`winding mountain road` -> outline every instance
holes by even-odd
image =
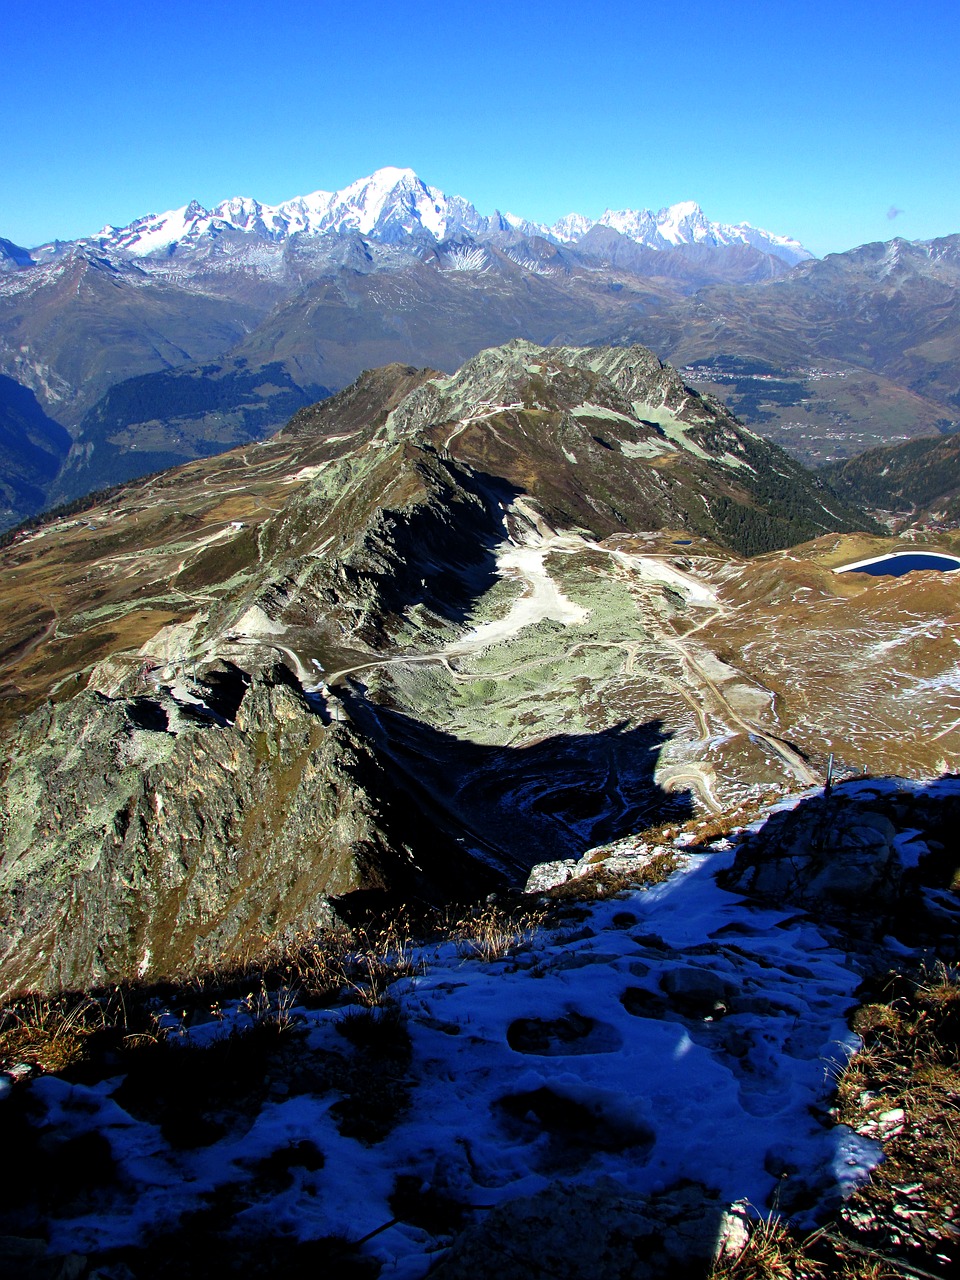
[[[706,616],[682,636],[670,633],[652,610],[645,620],[653,630],[652,644],[673,650],[685,676],[684,681],[648,668],[643,676],[662,683],[683,699],[695,717],[702,742],[711,738],[710,716],[722,722],[728,730],[747,734],[763,744],[797,780],[809,787],[823,782],[797,751],[737,709],[698,659],[690,640],[725,611],[712,590],[696,578],[663,559],[605,547],[580,535],[550,530],[525,507],[518,512],[527,528],[522,539],[508,538],[498,557],[502,574],[522,582],[522,590],[502,619],[481,623],[443,648],[428,654],[406,654],[355,664],[329,673],[313,687],[327,691],[363,670],[434,662],[445,667],[455,681],[475,681],[476,675],[459,671],[454,663],[509,639],[535,623],[549,619],[572,625],[585,620],[588,612],[567,598],[544,567],[548,554],[602,553],[611,556],[635,587],[668,586],[683,593],[689,606],[706,609]],[[706,808],[717,813],[722,807],[712,791],[707,770],[696,761],[686,761],[671,772],[667,784],[673,787],[681,781],[693,786]],[[624,654],[623,675],[636,675],[638,658],[646,646],[640,641],[574,640],[560,655],[569,658],[590,647],[621,649]],[[556,661],[557,653],[484,673],[484,679],[503,680]]]

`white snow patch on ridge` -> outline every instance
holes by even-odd
[[[606,551],[615,559],[638,572],[642,578],[660,583],[673,588],[682,594],[689,605],[715,608],[719,608],[719,602],[714,590],[691,575],[678,569],[661,558],[636,554],[610,548],[597,548]]]
[[[545,569],[546,558],[553,551],[570,549],[565,538],[545,539],[532,532],[524,544],[506,543],[497,556],[497,570],[500,575],[520,579],[524,584],[524,591],[503,618],[480,624],[451,645],[445,652],[449,658],[476,652],[513,637],[526,628],[542,621],[551,620],[566,626],[584,623],[590,611],[572,602]]]

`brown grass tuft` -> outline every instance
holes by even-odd
[[[107,1024],[107,1012],[101,1004],[89,997],[51,997],[29,996],[4,1009],[0,1015],[0,1068],[8,1069],[23,1065],[47,1074],[62,1071],[87,1057],[89,1039]]]
[[[837,1085],[837,1119],[883,1143],[884,1158],[867,1185],[859,1189],[839,1217],[859,1238],[878,1249],[913,1259],[935,1255],[934,1270],[960,1266],[960,975],[955,968],[939,963],[911,978],[891,974],[887,980],[888,1001],[863,1005],[852,1021],[865,1047],[850,1060]]]
[[[803,1238],[789,1231],[777,1216],[773,1215],[759,1220],[753,1225],[747,1242],[741,1250],[732,1254],[721,1253],[710,1273],[709,1280],[819,1280],[827,1274],[822,1263],[809,1253],[810,1244],[815,1242],[816,1236]]]
[[[464,916],[453,924],[452,935],[462,956],[488,962],[504,958],[530,939],[540,926],[544,912],[524,906],[516,908],[503,907],[496,903],[487,903]]]

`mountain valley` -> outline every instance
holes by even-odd
[[[331,918],[359,892],[448,897],[452,885],[517,883],[542,848],[565,856],[673,816],[715,812],[819,782],[831,751],[847,770],[924,772],[956,760],[955,605],[949,585],[919,577],[880,581],[831,570],[885,544],[877,531],[784,453],[751,434],[643,349],[541,348],[517,341],[474,358],[453,375],[389,365],[297,417],[277,437],[122,488],[101,504],[20,535],[3,552],[2,592],[8,624],[0,705],[12,744],[4,779],[4,974],[9,985],[52,986],[181,972],[224,956],[236,960],[307,919]]]
[[[539,345],[515,339],[447,371],[395,363],[368,370],[266,439],[237,419],[235,447],[118,486],[6,536],[0,555],[0,595],[6,623],[0,662],[0,1139],[20,1154],[0,1178],[0,1261],[26,1280],[162,1280],[176,1276],[310,1274],[452,1280],[501,1268],[510,1280],[560,1266],[580,1277],[686,1275],[727,1280],[727,1257],[751,1259],[768,1234],[839,1277],[874,1255],[945,1278],[957,1264],[948,1099],[954,1096],[957,778],[960,761],[957,589],[948,572],[879,577],[839,569],[905,546],[960,552],[957,530],[890,536],[862,510],[863,476],[833,488],[642,346]],[[194,383],[188,367],[145,377],[163,382],[170,403],[202,406],[218,378],[256,402],[260,372],[237,361]],[[157,420],[158,458],[185,426]],[[100,440],[125,429],[99,408]],[[279,361],[269,387],[288,395]],[[789,1215],[789,1234],[763,1215]]]
[[[484,348],[519,337],[541,344],[644,344],[687,371],[686,376],[725,400],[746,422],[813,466],[893,441],[950,430],[956,423],[956,236],[918,245],[898,240],[816,260],[788,237],[709,222],[692,201],[659,211],[609,211],[594,222],[576,215],[548,228],[511,215],[482,215],[462,197],[447,197],[408,170],[385,169],[337,193],[316,193],[271,208],[245,198],[228,201],[209,212],[197,204],[72,242],[22,250],[6,241],[0,263],[0,370],[37,396],[42,410],[71,434],[71,452],[55,477],[19,490],[9,472],[5,526],[101,487],[271,434],[299,407],[348,385],[363,370],[396,360],[451,371]]]
[[[834,463],[825,471],[832,483],[853,500],[891,513],[900,524],[921,523],[930,528],[955,527],[960,511],[958,500],[960,485],[960,438],[952,433],[944,437],[921,438],[898,445],[873,449],[847,461]]]

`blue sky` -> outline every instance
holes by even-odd
[[[0,168],[0,235],[26,245],[75,236],[198,199],[207,206],[238,193],[272,203],[320,188],[335,189],[386,164],[412,167],[429,183],[471,199],[484,213],[499,208],[548,222],[573,209],[597,217],[605,207],[653,207],[695,198],[713,220],[745,221],[799,238],[818,255],[897,235],[916,240],[960,231],[960,97],[955,60],[960,41],[960,6],[938,0],[804,3],[594,0],[590,6],[542,2],[469,4],[300,1],[280,8],[249,0],[167,0],[150,4],[37,0],[29,7],[0,0],[5,40],[0,89],[4,144]]]

